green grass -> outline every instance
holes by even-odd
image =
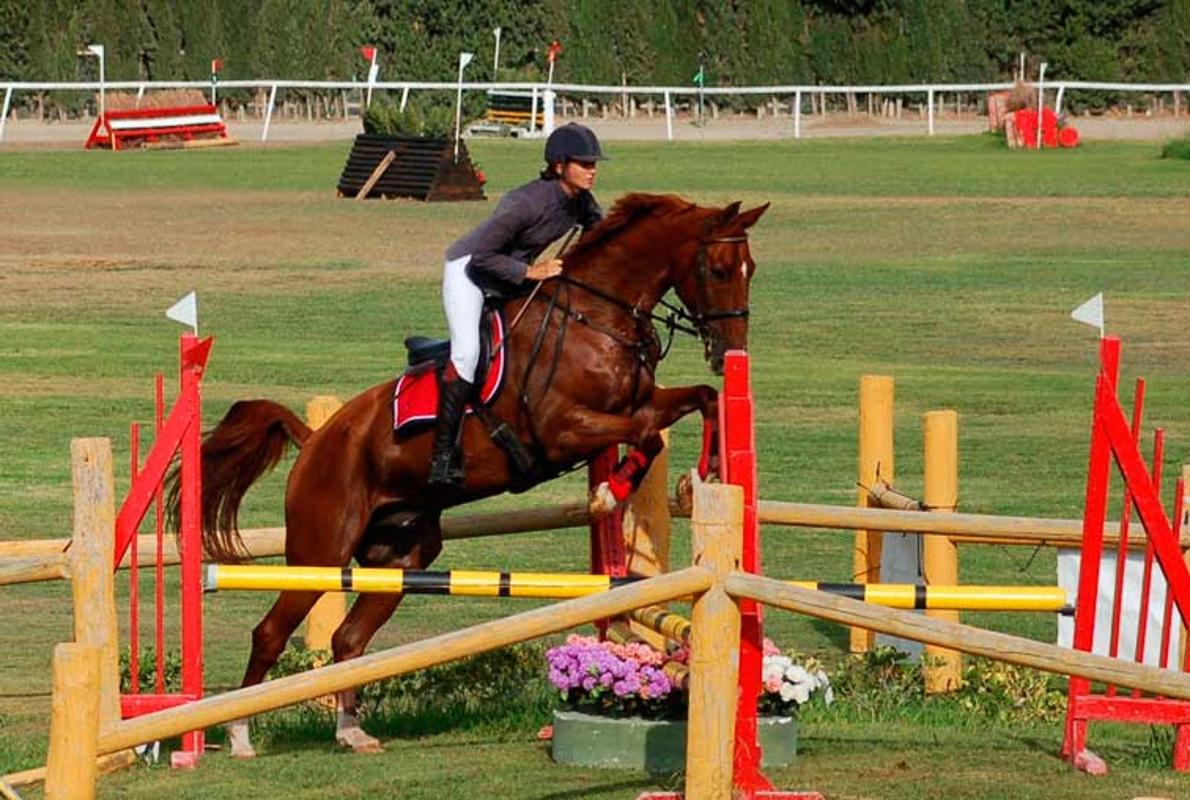
[[[1124,387],[1140,374],[1149,378],[1146,420],[1167,428],[1166,475],[1190,460],[1190,333],[1185,320],[1190,262],[1190,163],[1161,158],[1157,145],[1092,143],[1074,152],[1012,153],[985,136],[955,139],[696,144],[609,143],[598,192],[605,205],[626,191],[677,192],[703,203],[774,204],[751,238],[756,261],[751,338],[763,496],[776,499],[854,503],[857,385],[862,373],[890,374],[897,379],[897,483],[911,494],[921,493],[921,414],[941,407],[960,412],[961,510],[1074,517],[1080,514],[1095,355],[1095,333],[1068,320],[1069,310],[1096,291],[1106,291],[1109,331],[1124,336]],[[191,288],[198,288],[203,329],[218,339],[203,391],[208,424],[241,396],[270,396],[300,409],[314,393],[348,396],[387,377],[401,360],[400,339],[411,332],[442,333],[437,261],[452,239],[491,210],[492,204],[349,203],[332,197],[347,146],[140,153],[20,152],[0,154],[0,207],[13,221],[0,256],[0,528],[4,539],[65,536],[71,523],[68,440],[81,434],[113,437],[121,486],[126,480],[128,419],[151,419],[151,373],[164,368],[172,388],[176,330],[160,317],[164,307]],[[1092,745],[1113,764],[1113,778],[1091,784],[1055,759],[1061,726],[1027,728],[964,718],[923,705],[917,716],[807,721],[799,765],[777,775],[781,785],[817,789],[833,797],[1119,797],[1124,791],[1179,797],[1190,785],[1156,765],[1146,729],[1092,729]],[[515,731],[471,729],[386,741],[388,753],[372,759],[341,754],[316,735],[273,745],[249,766],[214,756],[194,775],[142,769],[103,780],[109,796],[236,796],[285,790],[296,797],[398,793],[402,796],[632,797],[658,783],[649,777],[556,767],[533,738],[538,720]],[[69,636],[69,598],[64,584],[1,589],[0,771],[34,766],[45,754],[49,648]],[[568,570],[586,567],[582,531],[450,543],[436,567]],[[251,631],[269,597],[218,594],[207,601],[208,687],[217,691],[239,682]],[[770,574],[806,579],[849,579],[850,537],[836,532],[767,531],[763,558]],[[378,635],[376,648],[508,614],[506,601],[413,597]],[[1055,578],[1053,553],[998,547],[963,548],[963,581],[1049,583]],[[540,143],[481,141],[472,145],[497,195],[531,176]],[[805,652],[838,655],[847,635],[835,626],[772,612],[766,619],[772,639]],[[143,236],[147,254],[108,251],[76,234],[96,206],[123,210],[111,225]],[[279,525],[283,475],[273,475],[248,495],[244,526]],[[699,347],[680,340],[659,375],[669,386],[708,379]],[[1052,641],[1053,621],[1036,615],[970,614],[973,623]],[[696,460],[697,426],[691,420],[674,432],[674,472]],[[575,496],[582,481],[572,477],[495,508]],[[300,238],[301,247],[279,256],[252,245],[278,229]],[[163,249],[177,231],[203,230],[211,248]],[[56,214],[51,240],[22,234],[38,223],[24,204]],[[689,560],[686,529],[675,530],[674,564]],[[207,206],[238,202],[224,217]]]

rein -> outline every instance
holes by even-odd
[[[731,309],[692,313],[682,306],[674,304],[663,297],[657,303],[669,312],[665,316],[652,311],[645,311],[597,288],[563,273],[555,279],[581,289],[624,311],[637,322],[647,321],[663,326],[668,332],[667,342],[662,350],[658,360],[664,359],[670,350],[676,332],[700,338],[706,336],[708,324],[721,319],[747,318],[750,312],[748,308]],[[707,249],[709,245],[742,243],[748,241],[745,235],[700,240],[697,258],[697,265],[700,288],[707,289]],[[575,319],[597,330],[579,314]]]

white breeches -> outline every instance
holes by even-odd
[[[474,383],[480,352],[480,324],[484,301],[484,293],[468,277],[466,268],[472,256],[468,255],[445,262],[443,282],[443,299],[451,343],[451,361],[460,377],[469,383]]]

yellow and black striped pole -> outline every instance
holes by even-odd
[[[450,570],[446,571],[421,571],[381,568],[295,567],[286,566],[208,564],[205,590],[292,591],[338,591],[364,593],[430,594],[460,596],[565,599],[585,596],[641,580],[639,576],[617,577],[587,574]],[[910,584],[870,584],[791,581],[794,586],[837,594],[881,606],[903,609],[946,609],[1000,611],[1069,611],[1067,599],[1060,586],[926,586]],[[634,611],[633,619],[679,642],[689,637],[690,621],[659,607]]]
[[[1064,591],[1058,586],[932,586],[909,584],[872,584],[789,581],[790,585],[839,595],[885,607],[904,609],[972,610],[1001,611],[1069,612],[1071,607]]]
[[[363,593],[390,593],[493,597],[543,598],[563,599],[587,596],[631,583],[642,578],[583,574],[451,570],[447,571],[418,571],[384,568],[296,567],[284,566],[208,564],[204,587],[208,592],[224,590],[271,591],[341,591]]]
[[[693,624],[686,618],[659,606],[651,606],[630,612],[629,616],[635,622],[668,638],[673,641],[685,644],[689,643],[689,639]]]

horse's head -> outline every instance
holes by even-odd
[[[736,202],[703,218],[700,234],[677,253],[674,280],[675,291],[694,319],[704,346],[705,356],[714,374],[722,374],[725,354],[730,349],[745,349],[747,345],[749,302],[749,286],[756,267],[749,250],[747,231],[768,210],[768,203],[745,212],[740,212],[740,203]]]

